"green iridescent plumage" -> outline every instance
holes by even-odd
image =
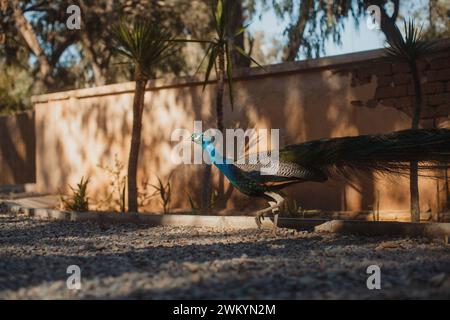
[[[318,182],[324,182],[330,179],[344,179],[348,181],[360,173],[374,173],[373,178],[379,174],[407,174],[410,161],[418,161],[420,170],[431,170],[450,167],[450,129],[421,129],[399,131],[386,134],[364,135],[349,137],[322,139],[286,146],[279,151],[279,159],[265,162],[261,159],[270,159],[270,154],[265,153],[258,155],[259,162],[239,164],[225,159],[217,160],[217,155],[212,142],[204,139],[203,134],[193,136],[193,141],[202,145],[209,153],[212,161],[224,174],[233,186],[246,195],[273,199],[275,193],[290,185],[307,181]],[[275,160],[277,171],[270,174],[262,174],[262,168],[273,165]]]

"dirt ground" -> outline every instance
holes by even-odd
[[[0,299],[293,299],[301,299],[450,298],[450,247],[438,239],[346,236],[279,229],[276,234],[269,230],[235,230],[204,228],[172,227],[151,227],[140,225],[102,225],[85,222],[62,222],[34,220],[24,216],[14,216],[3,212],[0,216]],[[367,285],[367,268],[372,265],[378,266],[381,272],[380,289],[368,290]],[[66,281],[72,275],[67,273],[67,268],[72,265],[80,267],[80,289],[68,289]]]

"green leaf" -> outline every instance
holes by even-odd
[[[132,23],[127,22],[124,18],[118,23],[112,26],[112,38],[115,49],[117,53],[126,57],[129,61],[135,65],[137,70],[140,70],[142,74],[137,76],[142,76],[147,79],[151,77],[153,67],[162,60],[167,58],[175,52],[175,48],[176,43],[170,33],[165,29],[149,20],[143,21],[136,21]]]
[[[220,26],[222,24],[223,12],[223,1],[221,0],[217,0],[216,15],[216,20]]]
[[[395,59],[411,62],[435,51],[435,42],[422,40],[422,35],[423,25],[418,28],[413,20],[408,21],[404,20],[404,25],[405,35],[403,36],[397,26],[395,28],[397,36],[387,39],[387,44],[385,52],[388,57]]]
[[[217,34],[220,34],[220,24],[217,18],[216,13],[217,9],[216,8],[216,0],[211,0],[210,5],[211,11],[213,18],[214,22],[214,26]]]
[[[208,56],[213,46],[213,44],[210,44],[207,49],[207,50],[198,67],[195,72],[196,75],[199,71],[204,62]]]
[[[209,60],[206,72],[204,81],[203,88],[202,90],[204,91],[209,80],[210,74],[213,67],[214,67],[217,56],[217,51],[218,51],[216,46],[213,46],[211,53],[209,57]]]
[[[227,80],[229,88],[229,93],[230,103],[232,111],[234,110],[234,106],[233,87],[233,67],[231,57],[231,53],[228,42],[227,44],[226,42],[226,50],[225,52],[227,64],[226,67],[227,76]]]
[[[261,65],[254,59],[244,51],[241,47],[237,46],[235,46],[234,49],[240,54],[253,62],[258,66],[262,68],[265,68]]]
[[[234,34],[234,37],[236,37],[240,35],[245,32],[245,31],[248,27],[251,24],[248,24],[242,27],[237,29]]]

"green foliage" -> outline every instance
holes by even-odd
[[[226,74],[227,81],[229,88],[229,96],[232,109],[233,107],[233,87],[232,76],[233,70],[232,51],[236,52],[240,55],[250,60],[260,67],[262,66],[248,54],[246,53],[244,49],[235,44],[234,38],[242,34],[248,26],[238,28],[232,35],[228,35],[229,24],[231,20],[230,12],[234,10],[226,10],[226,6],[230,5],[233,6],[233,2],[228,0],[211,0],[210,8],[213,19],[214,34],[214,38],[209,40],[172,40],[176,42],[194,42],[207,44],[207,48],[204,56],[201,61],[197,71],[198,72],[205,61],[207,61],[207,65],[203,85],[203,91],[210,79],[211,72],[214,69],[218,78],[220,72]]]
[[[319,216],[322,212],[321,210],[308,210],[303,208],[299,205],[295,199],[293,199],[287,198],[284,204],[284,210],[282,213],[289,217],[297,218],[301,218],[303,219],[308,218],[315,217]]]
[[[295,217],[302,216],[304,219],[304,211],[298,204],[296,200],[286,199],[285,204],[285,212],[286,212],[288,216]]]
[[[395,26],[398,36],[392,37],[387,39],[386,55],[390,58],[408,62],[412,73],[414,88],[414,98],[412,120],[412,129],[418,129],[421,117],[421,111],[423,98],[421,89],[420,78],[417,68],[417,61],[421,58],[436,51],[436,43],[433,41],[423,41],[422,27],[417,28],[416,23],[412,19],[407,23],[405,19],[404,24],[405,33],[404,38],[400,33],[397,26]],[[411,212],[411,221],[420,223],[419,189],[418,182],[418,165],[417,161],[411,161],[409,169],[410,190]]]
[[[152,187],[156,190],[154,195],[158,195],[160,199],[163,209],[164,214],[170,213],[169,212],[169,208],[171,200],[171,180],[172,174],[170,174],[168,178],[166,183],[162,183],[164,182],[158,177],[157,176],[158,184],[159,185],[152,185]]]
[[[169,31],[160,25],[148,20],[144,21],[135,21],[132,24],[123,19],[119,23],[113,26],[112,31],[112,36],[116,51],[127,58],[129,63],[134,64],[139,74],[135,74],[135,78],[140,77],[147,80],[153,76],[153,68],[159,63],[174,53],[175,46],[175,42],[169,40],[173,39]]]
[[[0,114],[9,114],[15,112],[20,112],[29,108],[31,103],[30,99],[31,93],[31,89],[33,82],[30,74],[25,70],[17,66],[10,65],[8,66],[4,66],[3,72],[0,72]]]
[[[286,25],[284,33],[288,38],[284,48],[287,52],[291,47],[295,48],[295,57],[288,57],[286,51],[284,60],[293,61],[301,53],[307,58],[319,57],[326,54],[325,49],[327,41],[330,40],[335,44],[342,45],[345,22],[352,18],[357,28],[360,22],[360,18],[365,17],[364,14],[369,2],[373,3],[375,1],[359,0],[337,0],[331,1],[297,0],[246,0],[247,10],[250,18],[261,18],[262,12],[272,9],[279,21]]]
[[[387,39],[386,55],[391,58],[399,60],[403,60],[408,62],[412,62],[435,51],[436,42],[430,41],[424,41],[422,33],[422,25],[419,29],[413,19],[406,22],[406,19],[404,22],[404,30],[405,34],[404,36],[394,37],[390,39]],[[402,33],[398,32],[399,36]]]
[[[65,210],[80,212],[84,212],[89,210],[89,199],[87,196],[87,188],[90,180],[89,178],[84,181],[84,177],[82,177],[80,182],[78,183],[76,189],[69,185],[69,186],[72,191],[72,195],[67,200],[61,197],[61,201]]]
[[[214,189],[210,194],[210,198],[209,198],[207,206],[208,210],[214,209],[216,206],[218,202],[219,194],[218,190],[214,188]],[[197,204],[197,203],[189,193],[187,193],[188,198],[190,205],[192,214],[201,214],[203,211],[200,205]]]
[[[103,210],[119,210],[119,212],[126,212],[126,200],[127,180],[127,176],[125,173],[125,166],[123,162],[119,160],[118,156],[116,153],[114,157],[114,162],[112,166],[108,165],[98,165],[98,167],[105,171],[109,178],[109,188],[108,193],[105,199],[99,201],[99,207]],[[138,189],[138,199],[139,207],[143,207],[147,205],[149,200],[156,194],[150,192],[149,187],[152,187],[145,178],[141,183]]]
[[[197,214],[201,213],[201,209],[193,199],[191,195],[188,192],[187,194],[191,209],[191,214]]]

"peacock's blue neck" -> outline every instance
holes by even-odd
[[[223,156],[217,151],[212,143],[208,142],[203,142],[202,147],[207,153],[210,159],[211,163],[212,163],[221,171],[226,175],[230,172],[229,167],[230,169],[230,164],[233,162]]]

